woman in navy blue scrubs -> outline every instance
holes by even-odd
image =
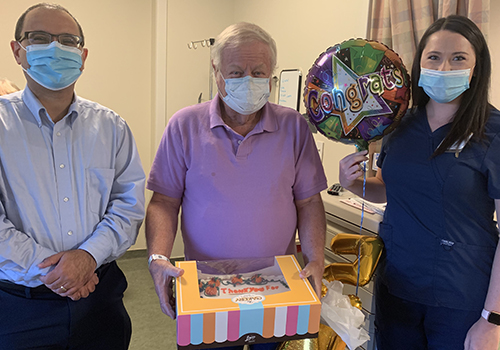
[[[500,209],[500,112],[488,102],[491,67],[489,51],[482,33],[473,22],[463,16],[450,16],[436,21],[423,35],[414,60],[412,72],[412,89],[413,105],[396,130],[385,138],[379,159],[377,176],[366,180],[366,199],[376,202],[388,202],[379,233],[385,246],[376,281],[376,337],[378,350],[466,349],[497,350],[500,339],[500,252],[498,248],[499,234],[493,214]],[[346,156],[340,163],[340,182],[344,187],[361,196],[363,184],[362,172],[359,163],[367,159],[365,151]]]

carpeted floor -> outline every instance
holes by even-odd
[[[130,251],[118,260],[118,264],[125,274],[128,281],[128,288],[125,293],[124,302],[132,321],[132,336],[129,350],[176,350],[176,322],[162,313],[152,280],[147,267],[147,254],[145,250],[141,251]]]

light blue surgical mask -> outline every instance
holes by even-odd
[[[242,115],[249,115],[254,113],[261,109],[267,102],[270,95],[269,78],[256,78],[249,76],[244,76],[246,77],[238,78],[224,79],[225,85],[226,96],[221,98],[227,105],[236,112]]]
[[[81,56],[82,52],[77,48],[63,45],[56,41],[54,41],[49,44],[36,44],[30,45],[25,48],[21,45],[26,52],[27,61],[30,66],[28,69],[22,68],[32,79],[42,86],[50,90],[56,91],[61,90],[69,86],[75,82],[81,74],[82,60]]]
[[[418,84],[418,86],[423,88],[426,93],[430,98],[439,103],[447,103],[453,101],[469,88],[469,78],[471,69],[445,71],[441,71],[421,68],[420,78]]]

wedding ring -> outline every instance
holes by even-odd
[[[60,286],[60,289],[64,292],[68,291],[67,290],[64,286]]]

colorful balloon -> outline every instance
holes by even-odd
[[[410,96],[410,79],[406,69],[399,56],[386,46],[378,42],[362,39],[351,39],[329,48],[319,56],[309,71],[305,82],[304,99],[307,115],[311,123],[315,125],[317,129],[329,139],[349,143],[355,143],[360,149],[366,149],[369,142],[379,139],[393,130],[404,115],[408,107]]]

